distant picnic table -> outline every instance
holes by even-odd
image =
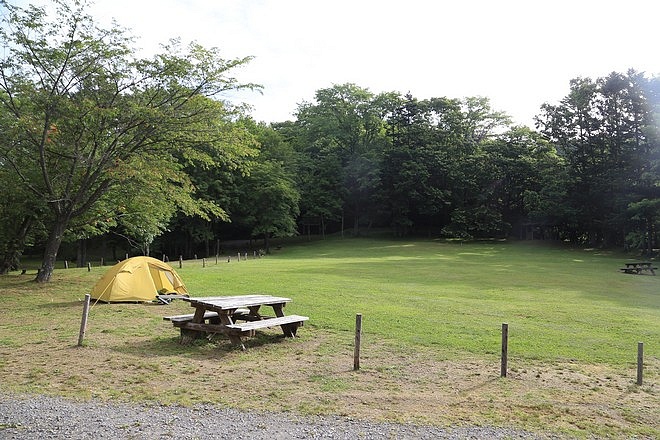
[[[624,264],[626,267],[619,269],[625,273],[634,274],[644,274],[648,272],[653,275],[655,275],[655,270],[659,270],[657,267],[653,267],[654,263],[652,262],[629,262]]]
[[[220,333],[226,335],[232,343],[245,350],[242,337],[254,336],[256,329],[280,326],[286,337],[295,337],[298,328],[309,318],[305,316],[293,315],[284,315],[284,306],[293,300],[287,298],[268,295],[254,294],[256,295],[225,296],[219,296],[195,298],[181,298],[189,303],[196,309],[193,314],[169,316],[163,318],[172,322],[173,326],[181,330],[181,343],[186,344],[192,340],[205,337],[210,334]],[[261,314],[262,305],[272,307],[275,316],[266,316]],[[244,322],[238,323],[239,319]]]

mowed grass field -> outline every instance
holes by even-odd
[[[248,409],[292,411],[305,414],[335,414],[371,419],[447,425],[464,424],[496,424],[575,436],[660,437],[660,402],[657,383],[660,371],[660,276],[625,275],[618,270],[629,256],[538,242],[493,242],[462,243],[430,240],[406,241],[360,238],[304,242],[288,245],[264,258],[228,263],[226,258],[184,262],[183,269],[172,263],[193,296],[264,293],[293,298],[285,312],[311,317],[293,341],[270,329],[247,341],[245,353],[234,348],[222,337],[185,346],[178,344],[178,333],[162,316],[193,312],[186,302],[176,301],[167,306],[140,304],[94,304],[91,310],[84,347],[76,347],[83,297],[107,268],[58,270],[52,283],[42,286],[31,283],[32,276],[12,275],[0,278],[0,391],[55,394],[75,397],[185,404],[208,402]],[[361,371],[352,371],[355,314],[363,314]],[[509,377],[500,379],[501,323],[509,324]],[[636,386],[637,342],[645,342],[644,385]]]

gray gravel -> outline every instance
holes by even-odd
[[[77,401],[57,397],[37,396],[16,396],[0,393],[0,439],[213,439],[231,439],[242,438],[271,440],[282,439],[544,439],[560,437],[544,436],[518,430],[490,427],[470,427],[444,428],[406,424],[377,423],[338,417],[304,417],[285,413],[245,412],[208,405],[191,407],[125,404],[100,401]]]

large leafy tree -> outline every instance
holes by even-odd
[[[637,202],[657,199],[660,178],[653,161],[658,154],[657,120],[654,111],[652,85],[657,79],[648,80],[643,75],[631,70],[627,74],[613,73],[600,79],[579,78],[571,81],[569,94],[557,105],[544,105],[538,120],[542,132],[556,145],[558,150],[566,160],[568,171],[567,199],[565,203],[574,216],[574,223],[569,235],[574,240],[599,245],[623,244],[625,236],[638,227],[635,223],[643,211],[648,218],[648,209],[641,209]]]
[[[195,151],[195,155],[178,155],[177,159],[183,164],[183,168],[197,191],[197,198],[208,203],[216,203],[226,209],[236,204],[236,181],[243,173],[259,152],[255,124],[250,118],[237,114],[230,118],[217,121],[223,126],[218,128],[221,135],[219,142],[201,144]],[[183,255],[191,257],[200,251],[209,257],[212,253],[213,241],[220,238],[225,223],[231,221],[229,215],[218,215],[211,218],[186,215],[180,212],[167,226],[167,230],[158,240],[162,252],[167,255]]]
[[[260,237],[264,238],[265,251],[269,254],[271,238],[283,237],[295,235],[297,230],[296,219],[299,212],[299,205],[300,195],[292,178],[286,170],[282,163],[272,160],[262,160],[254,163],[248,174],[238,179],[237,185],[238,195],[237,199],[238,204],[232,213],[238,221],[250,228],[253,237]]]
[[[505,229],[500,208],[492,199],[490,188],[496,188],[500,176],[495,175],[486,146],[491,143],[497,132],[508,124],[508,116],[492,110],[486,98],[466,98],[462,100],[445,98],[434,98],[420,101],[409,95],[401,100],[388,119],[388,133],[391,138],[391,145],[385,152],[382,168],[383,196],[390,215],[392,225],[399,234],[406,234],[409,230],[418,232],[424,227],[443,231],[448,235],[465,237],[500,234]]]
[[[55,0],[55,13],[49,15],[44,8],[32,6],[21,8],[0,0],[3,11],[0,41],[4,49],[0,65],[0,130],[13,136],[3,136],[0,146],[0,166],[48,212],[43,222],[49,229],[42,265],[36,280],[41,282],[50,280],[59,247],[67,230],[75,220],[91,219],[102,203],[106,209],[111,209],[117,193],[139,180],[131,177],[157,175],[156,180],[181,191],[176,201],[190,214],[221,215],[223,211],[214,202],[194,203],[192,188],[176,157],[195,157],[201,144],[222,148],[222,126],[213,122],[224,116],[218,113],[218,103],[209,99],[230,90],[251,85],[241,85],[228,73],[250,59],[223,60],[216,49],[206,49],[194,43],[184,50],[176,41],[163,48],[163,53],[150,59],[138,59],[133,52],[131,39],[122,29],[99,29],[85,10],[86,4],[78,1]],[[154,231],[144,231],[143,239],[148,240]],[[169,215],[157,215],[159,223]],[[140,184],[130,186],[135,191],[140,191]],[[163,190],[152,197],[161,197]]]
[[[297,114],[297,138],[294,144],[306,159],[301,165],[301,175],[304,215],[333,219],[346,216],[352,219],[354,231],[357,235],[361,224],[371,224],[376,218],[379,207],[377,202],[380,183],[379,169],[383,150],[388,142],[385,133],[384,116],[391,104],[391,94],[375,95],[368,90],[350,83],[317,90],[314,103],[304,103],[299,106]]]
[[[381,170],[381,176],[383,192],[383,208],[389,216],[391,225],[398,235],[404,235],[413,230],[418,230],[422,227],[441,227],[448,218],[452,192],[451,171],[453,159],[451,151],[456,149],[461,144],[460,133],[463,119],[459,100],[436,98],[421,101],[407,94],[389,114],[387,131],[391,141],[384,153]]]

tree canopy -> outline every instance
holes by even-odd
[[[120,28],[98,29],[80,2],[55,1],[56,11],[52,17],[42,8],[30,6],[24,10],[3,0],[0,4],[5,10],[0,38],[5,51],[0,63],[0,101],[3,138],[0,147],[0,158],[4,169],[41,209],[48,234],[38,281],[50,280],[59,247],[67,230],[74,225],[78,227],[114,222],[117,217],[143,241],[148,241],[163,228],[175,211],[182,210],[188,215],[223,216],[223,209],[214,201],[197,199],[179,158],[189,161],[214,161],[205,149],[228,151],[225,160],[230,162],[251,147],[238,138],[227,139],[224,120],[232,117],[230,109],[220,101],[211,99],[229,90],[255,86],[238,83],[229,73],[250,59],[223,60],[216,49],[207,49],[194,43],[184,49],[176,40],[163,47],[163,52],[150,59],[137,59],[129,38]],[[128,215],[131,202],[140,206],[140,214],[151,207],[154,215]],[[118,206],[116,201],[128,192],[131,200]],[[155,197],[159,203],[144,204]],[[153,188],[173,188],[156,192]]]
[[[577,78],[570,82],[567,95],[559,103],[542,105],[535,128],[513,126],[506,113],[492,108],[487,97],[434,97],[423,99],[396,92],[376,93],[352,83],[338,84],[317,90],[313,100],[299,104],[293,121],[266,124],[253,121],[242,108],[222,99],[226,92],[259,86],[239,82],[233,74],[251,58],[222,59],[219,49],[171,41],[150,59],[137,57],[130,34],[116,26],[102,30],[85,11],[85,2],[55,0],[56,12],[35,6],[21,8],[0,0],[3,11],[0,38],[4,51],[0,61],[0,194],[5,202],[0,208],[0,274],[16,267],[26,247],[44,252],[37,281],[49,281],[61,243],[95,237],[122,237],[136,252],[191,256],[221,238],[263,238],[267,249],[272,238],[294,235],[305,229],[361,235],[375,227],[388,228],[397,236],[419,234],[458,238],[525,237],[532,230],[544,237],[601,246],[623,246],[651,253],[657,248],[660,219],[660,80],[632,70],[595,79]]]

